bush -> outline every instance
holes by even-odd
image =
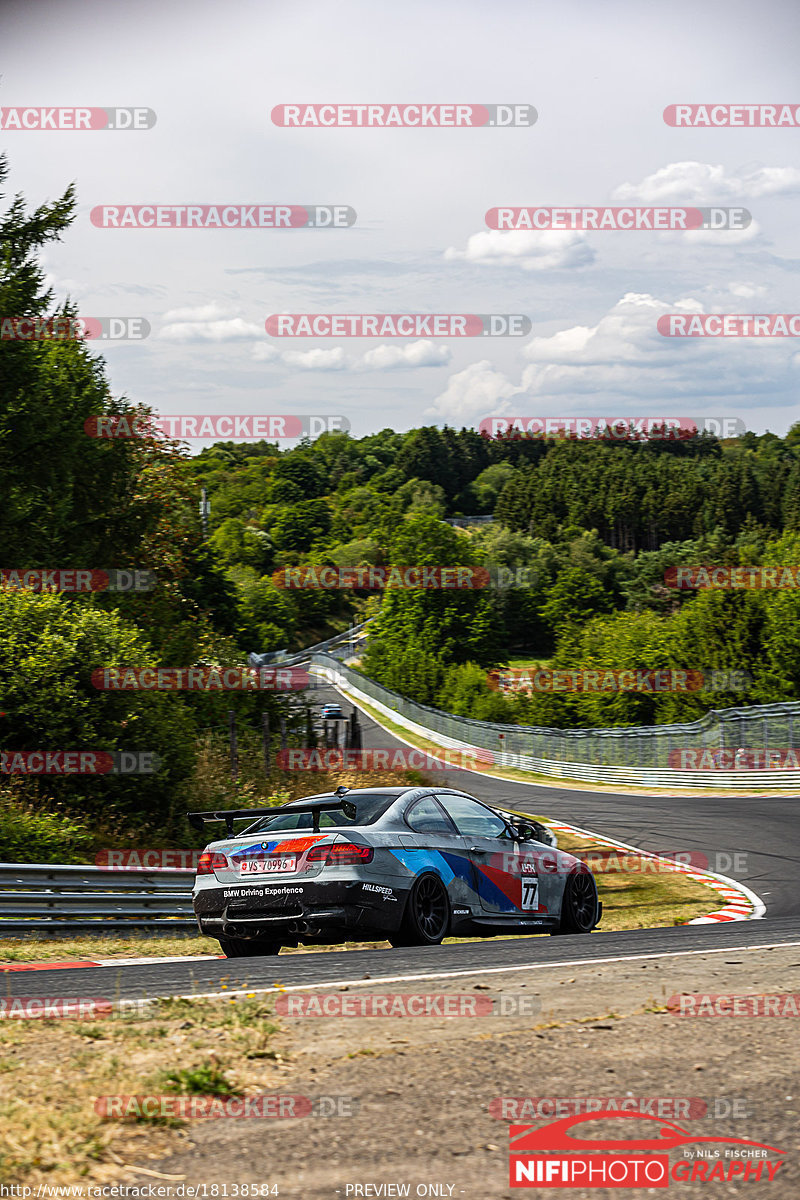
[[[162,765],[155,775],[37,777],[37,794],[50,796],[86,816],[102,817],[107,824],[118,818],[158,827],[176,802],[176,793],[191,773],[194,750],[194,724],[182,695],[153,691],[105,691],[94,688],[91,672],[104,667],[154,667],[159,661],[139,630],[123,621],[118,614],[100,609],[91,599],[69,600],[63,595],[0,590],[0,699],[4,712],[4,750],[130,750],[151,751],[159,756]]]
[[[14,863],[79,863],[89,861],[92,856],[93,836],[86,826],[58,811],[40,811],[12,789],[0,793],[0,861]]]

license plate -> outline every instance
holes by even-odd
[[[291,854],[286,856],[278,856],[262,859],[246,859],[241,862],[240,869],[242,875],[267,874],[282,874],[294,872],[296,868],[296,856]]]

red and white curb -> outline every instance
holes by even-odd
[[[727,903],[723,907],[684,923],[688,925],[759,919],[765,915],[766,906],[759,896],[740,882],[714,872],[699,869],[627,844],[563,822],[546,821],[547,826],[555,831],[593,839],[597,844],[615,849],[623,849],[643,859],[668,865],[669,872],[682,874],[713,889],[721,895]]]
[[[81,960],[58,962],[18,963],[0,964],[0,974],[8,972],[106,967],[177,963],[196,961],[211,961],[225,958],[227,956],[221,955],[206,955],[182,956],[114,958],[95,960]]]

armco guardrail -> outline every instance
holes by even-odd
[[[87,865],[9,864],[0,862],[0,937],[19,936],[57,937],[84,934],[123,936],[143,933],[176,936],[198,936],[198,928],[192,912],[191,893],[194,877],[194,870],[115,870]]]
[[[372,617],[365,622],[356,625],[329,639],[292,654],[288,654],[280,660],[280,666],[287,666],[308,660],[310,656],[317,652],[322,653],[338,650],[343,657],[351,657],[355,650],[356,644],[367,636],[364,632]],[[274,663],[272,653],[262,654],[249,653],[249,661],[252,667],[259,667],[278,664]]]
[[[378,684],[327,653],[310,653],[309,661],[317,671],[355,699],[360,696],[396,723],[440,746],[450,748],[481,748],[492,752],[496,766],[593,783],[682,788],[697,787],[746,790],[779,789],[787,791],[800,789],[800,771],[737,769],[679,769],[669,765],[674,751],[705,749],[711,751],[794,747],[796,737],[800,743],[800,702],[711,711],[696,722],[648,727],[625,727],[606,729],[557,729],[483,722],[450,714],[410,700]]]

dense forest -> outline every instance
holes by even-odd
[[[800,605],[796,591],[677,591],[664,583],[670,566],[800,564],[800,423],[782,438],[770,433],[721,442],[708,434],[694,440],[617,443],[488,438],[468,428],[387,429],[363,438],[332,432],[287,449],[275,443],[218,443],[191,457],[186,446],[160,437],[102,439],[85,436],[84,424],[91,416],[147,415],[148,408],[112,395],[103,359],[80,340],[0,341],[0,539],[5,569],[88,567],[148,569],[159,583],[147,593],[46,594],[6,587],[0,590],[0,716],[4,749],[86,746],[156,750],[165,764],[155,776],[103,781],[48,780],[19,794],[38,822],[37,795],[64,807],[57,830],[61,844],[78,796],[82,814],[165,829],[179,820],[188,790],[197,796],[201,739],[225,730],[230,709],[248,729],[289,714],[285,701],[268,693],[97,692],[90,679],[95,668],[243,664],[247,652],[300,648],[374,616],[362,670],[392,689],[428,704],[476,718],[560,726],[619,725],[693,719],[713,707],[800,698]],[[487,672],[516,659],[559,667],[735,669],[748,672],[753,683],[742,693],[504,694],[488,687]],[[60,199],[31,213],[18,196],[0,220],[0,311],[20,317],[74,317],[76,310],[47,291],[39,258],[44,246],[63,235],[75,213],[70,189]],[[466,591],[288,588],[282,585],[284,568],[300,565],[348,567],[390,564],[524,568],[524,586]],[[202,487],[211,501],[207,534],[201,529],[198,504]],[[452,522],[477,515],[491,520],[458,529]]]
[[[214,445],[185,464],[186,475],[207,488],[213,508],[209,546],[214,566],[234,588],[228,610],[238,612],[238,635],[249,648],[300,647],[366,616],[376,616],[362,670],[386,685],[421,702],[477,718],[559,726],[658,723],[696,718],[711,708],[800,697],[796,593],[783,591],[676,591],[664,582],[671,566],[800,564],[800,425],[783,438],[749,433],[723,444],[708,434],[694,440],[615,444],[484,438],[472,430],[428,427],[400,434],[390,430],[362,439],[333,433],[283,453],[275,445]],[[504,695],[488,686],[486,672],[514,657],[556,666],[747,671],[752,681],[745,692]],[[524,569],[522,587],[463,592],[288,589],[280,585],[285,567],[299,564],[351,567],[364,564],[475,565]],[[460,529],[447,522],[466,516],[493,516],[493,521]]]

